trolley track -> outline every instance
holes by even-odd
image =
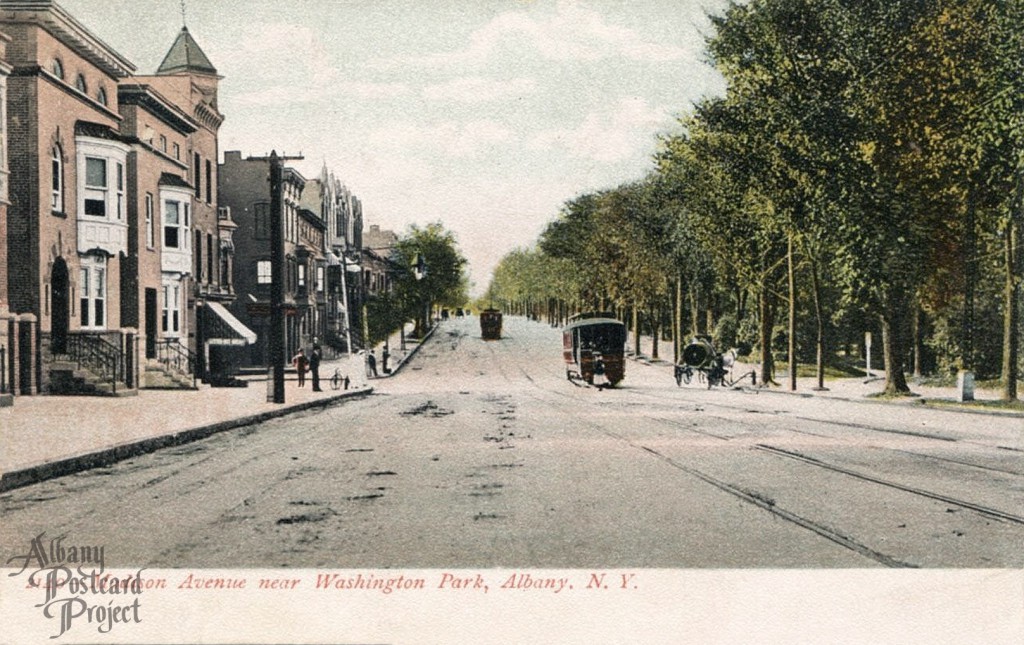
[[[616,432],[590,418],[585,418],[586,424],[605,435],[659,460],[684,473],[788,522],[805,529],[887,567],[913,567],[917,565],[895,556],[884,553],[850,535],[778,504],[775,500],[680,461],[655,448]],[[755,450],[778,457],[793,460],[890,490],[940,502],[971,511],[987,518],[1019,525],[1024,524],[1024,517],[948,495],[861,472],[764,443],[752,445]],[[822,419],[776,411],[778,417],[810,423],[854,428],[865,431],[907,436],[924,441],[940,441],[947,445],[962,440],[937,434],[909,431],[866,424]],[[955,465],[1014,476],[1021,474],[1011,470],[874,444],[873,449],[896,452],[921,460],[941,460]],[[555,400],[580,402],[580,391],[574,388],[571,393],[544,388],[530,377],[531,391],[522,393],[541,403],[552,405]],[[703,430],[674,419],[644,414],[645,419],[661,425],[716,439],[723,442],[742,440],[748,434],[729,436]],[[703,418],[713,418],[733,425],[740,424],[746,429],[763,431],[764,425],[704,412]],[[854,446],[853,441],[832,435],[809,432],[791,427],[785,431],[839,441],[844,445]],[[749,407],[704,401],[700,405],[750,414]],[[645,400],[656,399],[658,404],[664,405],[664,398],[647,392],[631,390],[630,394]],[[609,398],[602,398],[602,404],[613,410],[624,411],[628,406]],[[520,361],[512,361],[516,371],[527,377],[527,370]],[[502,375],[510,383],[516,376],[502,367]],[[983,448],[994,450],[992,446],[979,442]]]
[[[876,484],[967,509],[992,518],[1024,525],[1024,517],[1019,516],[989,507],[914,487],[886,480],[837,465],[828,463],[818,459],[798,452],[764,444],[756,444],[755,449],[786,458],[809,464],[813,466]]]

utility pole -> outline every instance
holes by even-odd
[[[277,155],[273,150],[270,156],[270,190],[271,204],[270,208],[271,286],[270,336],[268,340],[272,370],[273,385],[271,402],[285,404],[284,372],[285,368],[284,315],[283,306],[284,294],[283,273],[284,253],[283,232],[282,228],[283,222],[283,168],[282,161]]]
[[[287,359],[285,343],[284,280],[284,264],[285,260],[283,223],[284,218],[283,187],[283,164],[286,160],[303,158],[279,156],[273,150],[269,158],[270,172],[270,222],[271,272],[270,321],[270,334],[268,345],[272,370],[272,391],[269,402],[284,404],[285,400],[284,373]]]

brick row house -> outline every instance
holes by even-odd
[[[35,329],[35,318],[30,314],[21,317],[10,309],[7,279],[0,279],[0,407],[13,404],[14,392],[31,393],[33,385],[31,359],[25,363],[28,379],[23,382],[20,371],[22,363],[19,357],[19,345],[28,348],[30,355]],[[0,276],[6,275],[7,257],[7,217],[9,202],[8,136],[7,129],[7,84],[12,68],[7,62],[7,48],[11,38],[0,32]]]
[[[293,168],[284,168],[282,225],[285,256],[281,271],[284,278],[285,351],[290,356],[317,340],[327,355],[337,355],[362,347],[361,314],[363,291],[361,263],[362,207],[360,201],[324,166],[317,177],[308,179]],[[235,236],[234,283],[238,297],[230,310],[246,325],[257,333],[257,341],[250,347],[246,366],[266,366],[269,362],[270,293],[271,279],[269,157],[243,157],[241,151],[226,151],[220,169],[220,201],[239,225]]]
[[[268,365],[271,300],[271,234],[270,157],[243,157],[239,151],[226,151],[218,173],[220,200],[238,226],[234,239],[234,285],[240,297],[234,301],[230,311],[256,334],[256,340],[249,349],[242,367]],[[285,350],[289,357],[312,342],[315,334],[316,314],[316,289],[317,265],[323,263],[323,227],[314,214],[302,207],[301,200],[307,181],[296,169],[287,166],[283,171],[282,192],[283,209],[281,222],[286,262],[280,270],[284,280]]]
[[[208,348],[217,341],[229,346],[252,341],[252,336],[223,307],[233,299],[231,264],[233,222],[217,208],[217,133],[223,118],[217,110],[217,89],[220,78],[187,30],[183,28],[154,76],[140,76],[132,65],[51,0],[0,0],[0,30],[10,35],[7,104],[10,139],[10,204],[7,211],[7,255],[5,269],[10,310],[37,327],[29,344],[19,343],[16,393],[53,392],[79,393],[130,392],[141,386],[189,386],[194,375],[209,375],[213,361]]]

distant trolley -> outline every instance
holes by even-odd
[[[586,313],[571,317],[563,330],[563,358],[566,365],[566,375],[569,380],[580,379],[591,385],[614,387],[624,378],[624,349],[626,337],[626,327],[622,322],[611,317],[607,314],[595,313]]]
[[[502,314],[499,310],[493,309],[485,309],[480,314],[480,318],[481,336],[483,340],[500,340],[502,329]]]

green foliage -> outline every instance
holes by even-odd
[[[459,250],[455,236],[438,221],[423,228],[413,224],[399,240],[392,258],[401,268],[395,277],[394,299],[393,304],[401,310],[403,319],[414,319],[417,323],[417,331],[421,333],[426,327],[426,313],[432,306],[459,307],[468,302],[468,282],[465,272],[466,261]],[[417,267],[426,269],[418,276]]]
[[[652,311],[666,308],[678,281],[694,322],[717,320],[716,336],[767,344],[788,338],[775,335],[778,311],[792,294],[797,302],[797,359],[809,361],[820,343],[824,357],[860,341],[866,330],[885,337],[888,389],[905,388],[903,371],[910,355],[910,322],[922,306],[924,344],[941,371],[964,365],[990,376],[1021,333],[1019,321],[1002,324],[1004,312],[1022,307],[1019,297],[1001,288],[1008,276],[1019,284],[1021,269],[1004,259],[1011,232],[1024,224],[1024,0],[752,0],[733,4],[712,19],[716,31],[707,42],[708,57],[728,82],[724,97],[703,100],[680,119],[678,132],[662,138],[654,169],[643,181],[572,198],[542,234],[537,249],[517,251],[501,261],[490,295],[505,302],[552,299],[584,305],[605,302]],[[785,282],[788,239],[794,242],[796,287],[790,295]]]

